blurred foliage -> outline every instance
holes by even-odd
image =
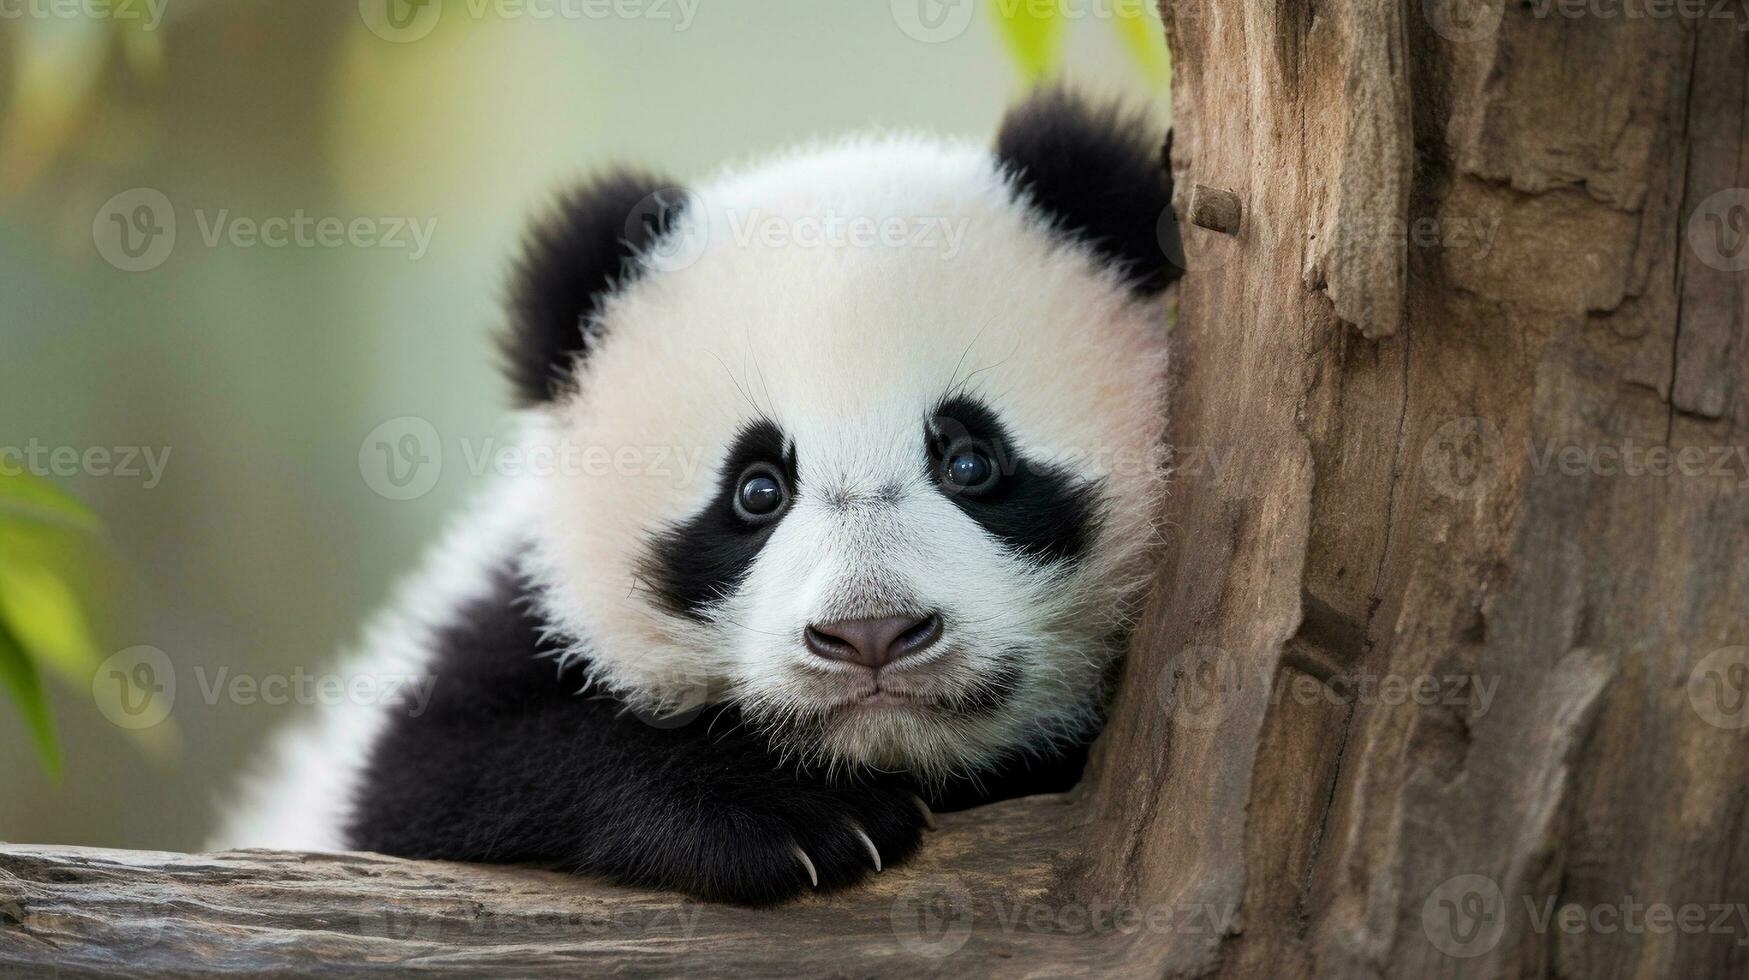
[[[114,18],[38,17],[11,21],[13,34],[1,73],[6,76],[0,87],[0,189],[0,195],[25,190],[50,169],[60,155],[92,128],[101,126],[105,104],[99,96],[107,72],[121,69],[131,84],[153,83],[164,77],[163,31],[146,29],[140,21]]]
[[[995,2],[988,5],[999,35],[1028,82],[1037,82],[1054,74],[1060,62],[1064,23],[1059,4],[1021,1],[1012,3]]]
[[[1163,28],[1156,17],[1148,17],[1138,11],[1132,16],[1121,13],[1113,19],[1120,38],[1141,72],[1153,84],[1163,87],[1170,81],[1170,53],[1164,42]],[[1147,10],[1154,10],[1151,4],[1146,6]]]
[[[1030,84],[1050,78],[1060,68],[1066,21],[1083,17],[1072,16],[1064,0],[991,0],[986,7],[1011,58]],[[1140,0],[1113,0],[1099,19],[1108,19],[1138,69],[1150,83],[1163,87],[1169,78],[1169,54],[1165,46],[1163,31],[1151,4]]]
[[[35,745],[44,771],[58,778],[61,766],[43,678],[45,669],[77,688],[88,683],[99,659],[84,607],[70,584],[68,570],[83,559],[99,526],[95,517],[80,504],[32,475],[0,471],[0,684],[17,707]]]

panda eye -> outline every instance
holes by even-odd
[[[998,475],[996,466],[987,454],[975,448],[963,448],[947,453],[942,465],[941,482],[951,492],[975,495],[988,491],[995,483]]]
[[[783,476],[776,468],[764,463],[755,463],[742,472],[733,498],[734,508],[738,517],[751,524],[766,524],[780,516],[788,501],[789,496]]]

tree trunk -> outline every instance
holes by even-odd
[[[609,973],[1036,975],[1099,971],[1131,975],[1749,975],[1749,336],[1749,136],[1749,43],[1742,12],[1711,3],[1510,4],[1494,0],[1164,0],[1176,68],[1174,160],[1187,223],[1177,330],[1173,434],[1180,469],[1168,516],[1172,547],[1086,783],[1071,797],[1031,798],[948,817],[917,860],[865,887],[766,912],[710,906],[540,872],[260,852],[200,857],[43,848],[0,848],[0,966],[175,973],[229,966],[262,972],[325,965]]]
[[[1136,650],[1089,802],[1099,847],[1079,887],[1149,902],[1239,909],[1233,929],[1199,942],[1131,943],[1126,960],[1141,972],[1254,974],[1269,968],[1346,975],[1749,975],[1749,706],[1749,398],[1745,398],[1749,204],[1745,96],[1749,41],[1736,20],[1625,16],[1621,5],[1573,8],[1467,0],[1226,3],[1167,0],[1162,6],[1175,59],[1175,161],[1180,186],[1231,189],[1244,207],[1236,237],[1190,228],[1179,311],[1174,436],[1183,470],[1169,516],[1179,542]]]

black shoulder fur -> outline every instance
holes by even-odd
[[[759,904],[783,900],[810,887],[808,872],[791,850],[798,845],[810,856],[824,889],[854,882],[873,869],[873,858],[852,828],[861,827],[889,866],[915,852],[925,820],[904,775],[863,772],[837,781],[778,762],[763,736],[747,728],[732,708],[718,707],[675,727],[648,724],[611,697],[584,691],[581,664],[559,670],[525,590],[505,571],[491,595],[458,611],[439,636],[431,700],[417,717],[397,711],[369,755],[347,833],[355,848],[414,858],[541,863],[639,885],[680,890],[705,899]],[[1067,790],[1079,776],[1084,753],[1030,769],[1022,766],[928,795],[938,809],[955,809],[1013,795]]]

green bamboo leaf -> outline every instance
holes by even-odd
[[[51,714],[42,680],[34,664],[7,629],[4,623],[0,623],[0,686],[7,690],[34,742],[40,763],[45,773],[58,782],[61,776],[60,758]]]
[[[0,526],[16,523],[59,526],[67,529],[91,532],[98,530],[101,524],[94,514],[72,497],[60,491],[51,484],[26,472],[7,473],[8,460],[0,459]]]
[[[1114,4],[1112,20],[1121,41],[1144,76],[1151,82],[1161,86],[1170,79],[1170,55],[1165,45],[1163,27],[1156,18],[1147,13],[1154,8],[1151,3],[1119,3]]]
[[[999,35],[1028,82],[1039,82],[1054,73],[1060,58],[1063,22],[1059,3],[1036,0],[996,0],[987,5]]]
[[[98,661],[98,649],[89,629],[80,602],[64,580],[48,568],[28,562],[0,561],[0,622],[27,656],[55,670],[76,687],[88,677]]]

